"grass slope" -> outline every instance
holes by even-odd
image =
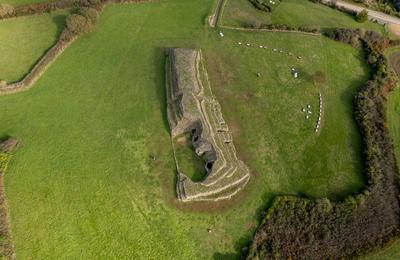
[[[282,1],[276,9],[272,13],[268,13],[258,10],[251,5],[248,0],[226,0],[227,2],[224,11],[222,25],[236,26],[251,25],[255,23],[268,24],[285,24],[293,26],[307,26],[321,28],[339,27],[348,28],[362,28],[384,32],[384,27],[382,26],[368,21],[362,24],[355,21],[351,16],[323,5],[313,3],[308,0],[288,0]]]
[[[210,0],[179,1],[172,0],[145,4],[110,6],[106,8],[94,32],[77,40],[48,70],[30,91],[0,98],[0,135],[9,134],[18,138],[22,145],[11,162],[5,180],[11,217],[12,233],[19,259],[67,258],[97,259],[122,258],[154,258],[195,259],[234,257],[249,240],[258,224],[261,211],[276,194],[300,194],[337,199],[362,187],[363,183],[360,168],[360,141],[352,115],[351,99],[355,91],[368,75],[358,52],[348,46],[318,37],[290,34],[268,33],[257,34],[226,30],[226,35],[222,40],[215,31],[205,28],[204,23],[214,3]],[[165,56],[163,47],[202,47],[214,92],[221,103],[225,119],[232,129],[240,155],[252,170],[252,181],[244,192],[228,204],[229,208],[221,212],[216,211],[214,203],[183,206],[175,201],[174,185],[175,171],[166,116],[164,73]],[[316,109],[320,89],[324,94],[326,105],[322,131],[318,136],[313,131],[315,116],[309,121],[305,120],[300,108],[309,102]],[[238,40],[267,44],[303,55],[302,60],[265,50],[241,48],[236,44]],[[327,83],[316,88],[310,78],[317,69],[327,74]],[[294,80],[289,72],[292,66],[301,70],[300,80]],[[156,155],[156,162],[149,158],[150,154]],[[258,72],[262,73],[260,79],[254,75]]]
[[[0,79],[11,82],[21,79],[45,52],[49,48],[56,42],[60,33],[64,26],[67,11],[58,11],[50,14],[45,14],[37,16],[27,16],[16,19],[9,19],[0,21],[0,37],[1,41],[0,48],[1,57],[0,62]]]

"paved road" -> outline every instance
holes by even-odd
[[[365,8],[361,7],[357,5],[338,0],[336,1],[329,0],[325,0],[326,3],[333,2],[338,6],[341,7],[358,12],[363,11],[361,10],[366,9],[368,12],[370,19],[377,20],[377,22],[384,24],[399,24],[400,26],[400,18],[396,17],[380,12]]]

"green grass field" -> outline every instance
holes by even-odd
[[[305,26],[321,28],[331,28],[335,27],[352,28],[364,28],[384,33],[385,31],[383,26],[370,22],[360,23],[356,22],[351,16],[323,5],[313,3],[308,0],[288,0],[282,1],[276,9],[274,9],[272,13],[268,13],[258,10],[251,5],[248,0],[227,0],[224,10],[222,24],[229,26],[237,26],[252,25],[256,23],[267,24],[285,24],[293,26]]]
[[[1,41],[0,48],[1,57],[0,62],[0,79],[5,80],[10,82],[18,80],[25,75],[36,62],[56,41],[61,31],[64,27],[67,11],[58,11],[57,12],[35,16],[31,16],[21,17],[17,19],[11,19],[0,21],[0,37]]]
[[[22,145],[11,162],[5,180],[6,190],[11,217],[12,233],[18,258],[46,259],[69,258],[94,259],[127,258],[154,258],[195,259],[235,257],[249,241],[259,223],[261,214],[273,197],[279,194],[294,194],[339,199],[364,187],[361,173],[360,138],[352,117],[352,96],[369,75],[360,55],[354,48],[320,37],[281,33],[254,33],[225,30],[225,38],[220,38],[216,31],[205,27],[204,23],[215,2],[211,0],[170,0],[143,4],[106,6],[95,31],[75,41],[48,70],[30,91],[0,98],[0,135],[7,134],[18,138]],[[165,60],[164,47],[201,47],[214,92],[221,104],[224,117],[231,128],[240,156],[251,169],[252,179],[246,189],[227,204],[182,204],[175,201],[175,169],[166,117],[164,70]],[[239,47],[237,41],[267,45],[271,48],[279,48],[301,55],[302,59],[263,49]],[[321,132],[317,135],[314,130],[320,90],[324,97],[324,113]],[[315,85],[311,79],[317,70],[326,74],[326,83]],[[305,119],[301,107],[312,104],[313,114],[310,120]],[[301,77],[294,80],[290,72],[291,67],[299,68]],[[0,64],[0,71],[5,71],[6,64]],[[18,70],[18,64],[13,64],[10,69]],[[0,23],[0,32],[7,25]]]

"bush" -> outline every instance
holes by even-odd
[[[0,4],[0,18],[9,17],[13,15],[15,11],[15,9],[12,5],[6,4]]]
[[[92,28],[92,24],[91,20],[84,16],[76,14],[73,14],[67,18],[66,25],[66,29],[75,35],[79,35],[81,34],[90,32]]]
[[[393,0],[393,4],[395,8],[396,11],[400,11],[400,0]]]
[[[365,10],[363,10],[357,14],[356,19],[357,22],[363,23],[367,21],[368,19],[368,11],[364,9]]]
[[[66,21],[66,26],[60,38],[61,40],[66,41],[70,40],[75,37],[89,32],[91,31],[98,18],[99,13],[96,9],[88,7],[89,8],[83,8],[79,9],[77,14],[73,14],[69,16]]]
[[[271,12],[274,8],[278,6],[280,2],[280,0],[271,0],[275,2],[275,4],[270,3],[270,1],[268,0],[249,0],[250,3],[256,8],[262,11],[269,12]]]
[[[78,10],[78,14],[83,16],[87,18],[91,21],[92,24],[94,24],[96,23],[99,16],[99,11],[97,9],[89,7],[83,7]]]

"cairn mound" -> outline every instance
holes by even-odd
[[[178,199],[182,201],[216,201],[230,198],[242,189],[247,183],[250,177],[249,168],[237,156],[231,133],[222,115],[221,108],[208,83],[206,72],[201,62],[201,52],[193,49],[174,48],[169,50],[166,67],[167,73],[167,95],[168,117],[172,139],[184,133],[191,133],[193,146],[197,155],[204,158],[207,175],[201,182],[194,182],[181,171],[179,164],[175,156],[178,178],[176,188]]]

